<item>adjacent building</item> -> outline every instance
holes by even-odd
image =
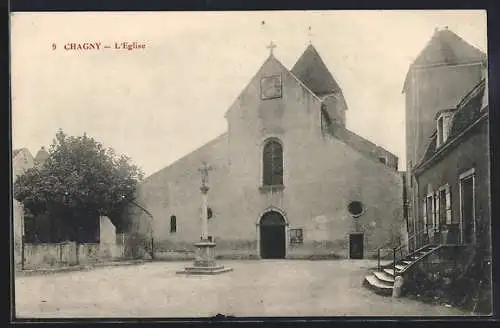
[[[466,101],[465,97],[483,81],[486,64],[486,54],[468,43],[453,32],[446,28],[440,30],[436,29],[434,34],[426,46],[411,65],[406,77],[403,90],[406,101],[406,146],[407,168],[406,185],[408,230],[410,238],[410,245],[415,247],[425,242],[424,237],[427,233],[428,224],[432,223],[433,208],[427,208],[422,205],[428,193],[435,192],[434,188],[442,188],[441,182],[435,181],[431,189],[422,192],[422,188],[429,188],[426,183],[418,183],[416,171],[417,167],[419,173],[428,167],[429,163],[424,164],[435,151],[439,150],[437,157],[443,156],[449,153],[443,151],[457,135],[458,123],[459,118],[454,118],[456,113],[461,113]],[[448,220],[458,221],[459,210],[457,206],[448,216],[453,215]],[[473,154],[461,148],[455,152],[465,157],[469,157]],[[442,175],[450,175],[456,168],[450,167],[450,171],[442,170]],[[445,188],[440,191],[445,195],[449,189]],[[451,197],[453,190],[449,190],[449,195],[444,197]],[[488,152],[483,151],[482,156],[488,156]],[[454,148],[458,142],[453,140]]]
[[[419,205],[416,229],[424,231],[423,235],[431,244],[473,244],[490,253],[491,244],[490,239],[491,232],[490,205],[489,111],[487,85],[487,69],[484,68],[483,79],[466,94],[455,108],[438,111],[435,117],[435,127],[430,139],[426,150],[421,160],[413,169],[417,192],[416,197]]]

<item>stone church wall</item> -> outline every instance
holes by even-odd
[[[403,222],[402,203],[402,181],[399,172],[384,165],[375,158],[369,158],[333,136],[325,135],[321,130],[321,101],[305,87],[276,60],[270,57],[251,81],[227,112],[228,132],[147,179],[140,187],[137,200],[153,214],[153,231],[159,250],[184,252],[193,250],[192,244],[199,240],[201,232],[201,203],[199,167],[204,160],[214,168],[210,171],[208,201],[214,217],[209,221],[209,233],[217,242],[217,254],[222,257],[259,257],[259,220],[266,211],[271,209],[282,213],[288,224],[287,229],[303,229],[303,244],[292,246],[286,234],[286,253],[288,258],[308,258],[323,255],[327,256],[348,257],[349,232],[364,232],[365,256],[376,252],[376,248],[391,242],[399,237]],[[262,150],[267,138],[278,138],[283,145],[284,169],[284,186],[271,191],[262,186]],[[266,100],[260,99],[260,81],[263,76],[280,74],[282,79],[283,93],[281,98]],[[346,208],[352,200],[362,201],[365,213],[353,219]],[[136,221],[141,222],[145,234],[146,215],[138,213]],[[171,216],[175,216],[177,231],[171,231]]]

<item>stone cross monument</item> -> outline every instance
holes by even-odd
[[[193,245],[196,247],[195,254],[195,260],[193,265],[187,267],[182,271],[176,273],[183,274],[217,274],[225,272],[232,271],[232,268],[228,268],[221,265],[217,265],[215,262],[215,242],[208,239],[208,193],[209,189],[208,184],[208,173],[213,169],[203,161],[202,166],[198,171],[201,173],[201,185],[200,189],[202,196],[201,227],[201,240]]]
[[[202,213],[201,218],[202,224],[202,228],[201,241],[208,241],[208,189],[209,191],[208,182],[208,175],[209,171],[212,171],[212,167],[203,162],[202,164],[203,166],[198,170],[201,174],[201,185],[200,189],[202,194]]]

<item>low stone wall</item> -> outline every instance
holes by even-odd
[[[92,264],[100,261],[123,258],[123,245],[92,244],[88,243],[78,245],[74,242],[63,242],[65,243],[37,244],[24,244],[24,268],[29,269],[50,268],[50,267]],[[16,260],[16,267],[21,267],[21,250],[15,250]]]
[[[51,267],[61,265],[73,265],[77,264],[76,247],[76,243],[72,242],[67,243],[45,244],[24,244],[24,268],[30,269]]]
[[[16,268],[20,268],[21,266],[22,259],[21,258],[21,243],[17,242],[15,242],[14,245],[14,263]]]
[[[123,245],[119,245],[111,243],[101,243],[99,246],[99,257],[104,259],[108,259],[123,258],[125,254],[125,250]]]
[[[78,263],[81,264],[85,264],[94,263],[98,261],[99,261],[100,257],[99,258],[100,252],[99,253],[100,248],[100,244],[79,244],[78,247]]]
[[[436,288],[444,288],[448,286],[460,276],[464,271],[469,263],[472,259],[472,248],[463,246],[450,246],[441,248],[414,265],[412,269],[405,275],[406,284],[405,288],[408,292],[417,293],[421,293],[436,290]]]

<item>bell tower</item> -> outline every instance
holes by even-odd
[[[342,91],[340,87],[326,66],[315,47],[310,43],[304,52],[300,57],[294,66],[291,71],[301,82],[323,101],[323,115],[327,117],[327,120],[340,125],[345,126],[346,123],[345,114],[347,107]]]

